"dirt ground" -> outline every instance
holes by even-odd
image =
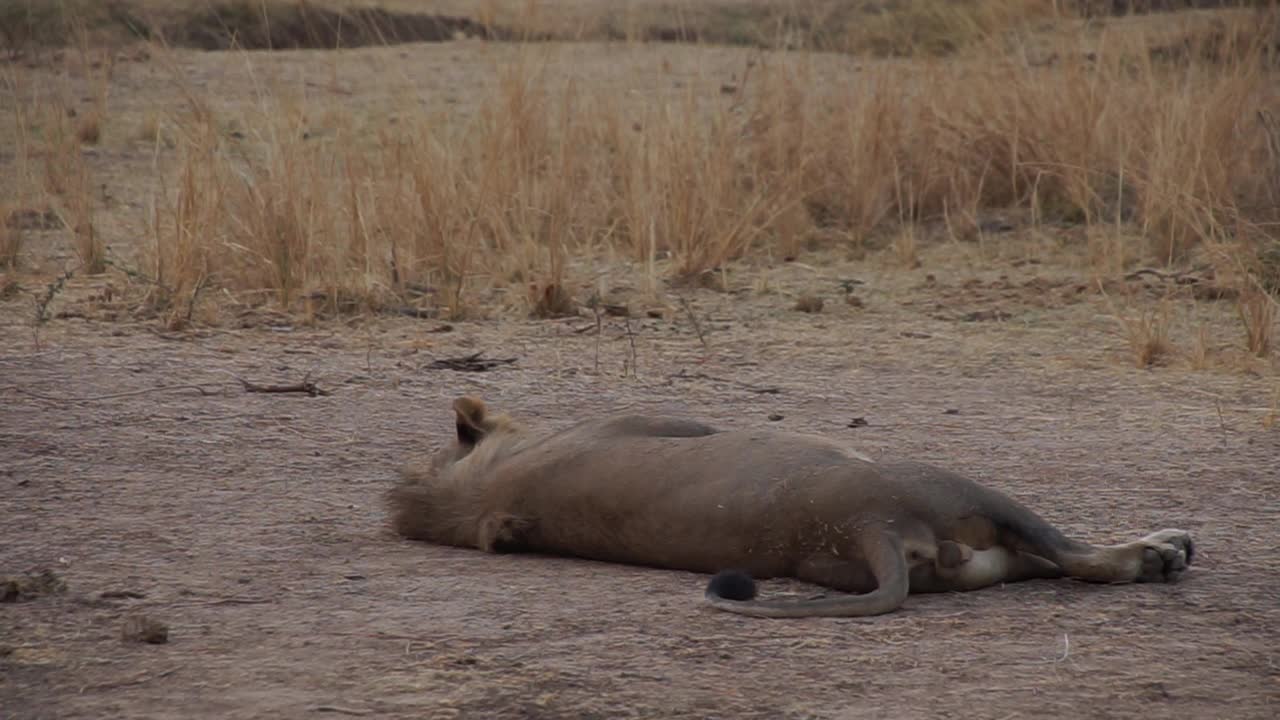
[[[1233,302],[1176,301],[1168,365],[1136,370],[1112,307],[1094,292],[1080,245],[1012,234],[977,243],[922,243],[919,269],[894,268],[892,253],[856,257],[828,251],[736,270],[729,292],[687,291],[692,311],[633,317],[544,321],[334,320],[312,326],[260,309],[179,335],[106,309],[102,289],[119,277],[73,278],[43,327],[33,328],[32,298],[72,255],[63,240],[36,232],[30,273],[0,305],[0,578],[52,572],[66,588],[36,586],[0,607],[0,718],[318,717],[438,718],[787,718],[1276,717],[1280,702],[1280,428],[1273,423],[1280,390],[1277,360],[1245,359]],[[1076,537],[1114,543],[1166,526],[1188,529],[1197,541],[1197,563],[1178,584],[1102,587],[1067,581],[1036,581],[962,594],[911,597],[901,612],[877,618],[770,621],[716,613],[700,604],[706,576],[555,558],[496,556],[399,540],[388,532],[381,497],[402,461],[443,441],[453,426],[448,403],[465,392],[532,421],[563,426],[588,413],[623,410],[679,412],[727,426],[774,426],[822,433],[873,455],[910,456],[958,469],[1012,494]],[[391,113],[401,79],[417,84],[409,103],[465,105],[510,50],[471,42],[348,53],[340,64],[310,52],[252,55],[258,69],[307,92]],[[153,148],[136,137],[146,114],[182,104],[161,65],[141,60],[117,65],[109,125],[89,161],[104,184],[101,229],[115,242],[140,232]],[[628,83],[652,67],[647,93],[703,82],[713,91],[743,67],[739,50],[659,48],[620,52],[582,45],[557,61],[585,71],[607,51]],[[178,53],[175,66],[225,107],[254,104],[245,56]],[[644,310],[640,269],[622,262],[608,269],[613,296]],[[139,613],[169,626],[166,644],[127,642],[121,632]],[[433,361],[476,354],[515,361],[481,373],[432,368]],[[238,379],[260,384],[314,382],[328,395],[247,393]],[[1112,295],[1122,310],[1148,308],[1158,293],[1136,284],[1133,299]],[[819,314],[793,310],[801,293],[826,300]],[[813,592],[799,583],[773,581],[764,594]],[[1195,370],[1191,349],[1202,328],[1208,360]]]
[[[6,718],[141,717],[313,717],[327,712],[376,717],[1094,717],[1274,717],[1280,692],[1277,536],[1280,432],[1261,423],[1275,381],[1254,373],[1128,368],[1111,323],[1087,302],[1032,304],[1054,293],[1011,292],[995,304],[979,290],[956,291],[863,271],[859,309],[840,301],[832,267],[809,272],[792,264],[776,282],[826,291],[829,307],[818,315],[793,312],[783,295],[740,297],[706,291],[694,296],[707,347],[688,321],[610,319],[599,339],[582,330],[591,320],[456,324],[398,319],[360,328],[274,325],[171,336],[137,325],[66,319],[43,328],[38,351],[16,303],[4,306],[0,433],[0,574],[51,568],[68,590],[0,606],[0,702]],[[703,576],[564,559],[495,556],[398,540],[387,532],[380,497],[399,463],[450,432],[449,400],[465,391],[535,421],[563,425],[586,413],[626,409],[688,413],[727,426],[777,426],[819,432],[876,455],[914,456],[961,469],[1022,499],[1073,534],[1105,543],[1166,526],[1188,528],[1198,541],[1198,563],[1178,584],[1107,587],[1043,580],[965,594],[913,597],[897,614],[871,619],[756,620],[702,608]],[[124,643],[122,625],[137,612],[170,625],[168,644]],[[483,373],[430,369],[431,361],[479,352],[517,361]],[[249,394],[237,382],[294,383],[308,374],[329,396]],[[936,299],[954,312],[1005,307],[1009,320],[972,323],[924,312]],[[1011,287],[1044,271],[1031,267],[1005,275]],[[765,592],[806,591],[796,583],[769,582]]]

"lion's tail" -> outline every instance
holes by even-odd
[[[863,547],[879,586],[874,591],[863,594],[845,594],[829,598],[785,600],[757,600],[757,585],[748,573],[738,570],[723,570],[711,578],[705,592],[705,597],[710,606],[718,610],[757,617],[776,618],[820,617],[848,617],[878,615],[894,611],[904,603],[909,591],[909,572],[902,541],[896,533],[876,530],[865,536]]]

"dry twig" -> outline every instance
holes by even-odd
[[[688,300],[681,294],[679,298],[681,305],[689,318],[702,345],[705,353],[710,354],[709,344],[704,332]]]
[[[165,386],[97,396],[62,397],[40,394],[15,385],[0,387],[0,391],[12,391],[38,399],[50,402],[73,403],[84,403],[142,395],[152,393],[165,392],[177,390],[196,390],[203,396],[217,395],[217,391],[207,389],[197,385],[179,385]]]
[[[629,341],[630,349],[630,364],[632,376],[638,379],[638,360],[634,334],[628,318],[624,318],[625,321],[626,335]],[[624,377],[625,375],[625,364],[624,362]]]
[[[457,371],[482,372],[493,369],[502,365],[515,363],[518,358],[482,358],[483,350],[470,355],[457,358],[445,358],[434,361],[428,365],[426,369],[449,369]]]
[[[323,705],[311,708],[316,712],[328,712],[345,715],[356,716],[365,716],[371,714],[372,711],[340,707],[341,706]]]
[[[133,686],[146,683],[157,679],[161,679],[169,676],[181,669],[181,666],[174,667],[155,674],[140,674],[130,679],[117,682],[109,682],[83,686],[78,689],[80,694],[93,690],[107,690]]]
[[[330,392],[318,387],[314,382],[310,381],[310,372],[301,381],[293,384],[277,385],[259,385],[233,375],[242,385],[245,391],[251,393],[305,393],[312,397],[330,395]]]

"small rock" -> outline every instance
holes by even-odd
[[[822,297],[810,295],[802,295],[797,301],[794,309],[801,312],[810,313],[817,313],[822,311],[824,304]]]
[[[847,426],[847,427],[852,428],[864,427],[869,425],[868,421],[863,417],[856,417],[851,419]]]
[[[956,415],[961,414],[959,410],[955,408],[948,408],[944,410],[944,414],[949,415]]]
[[[768,415],[768,420],[774,422],[780,421],[784,419],[783,415],[776,413],[772,413]]]
[[[851,294],[846,296],[846,302],[849,306],[853,307],[860,308],[864,307],[864,302],[860,297],[856,295]]]
[[[122,629],[122,639],[127,642],[139,642],[153,644],[163,644],[168,642],[169,629],[167,624],[153,619],[145,615],[133,615],[126,619]]]

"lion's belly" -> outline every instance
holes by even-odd
[[[758,577],[793,575],[798,564],[813,553],[850,540],[847,522],[858,517],[858,500],[843,489],[862,463],[825,446],[798,456],[794,446],[780,448],[747,444],[729,435],[694,439],[646,438],[629,449],[633,461],[620,468],[616,456],[586,452],[546,473],[537,473],[520,491],[517,513],[535,518],[537,529],[529,538],[530,549],[606,561],[705,572],[734,568],[746,570]],[[559,479],[548,483],[549,474]]]

